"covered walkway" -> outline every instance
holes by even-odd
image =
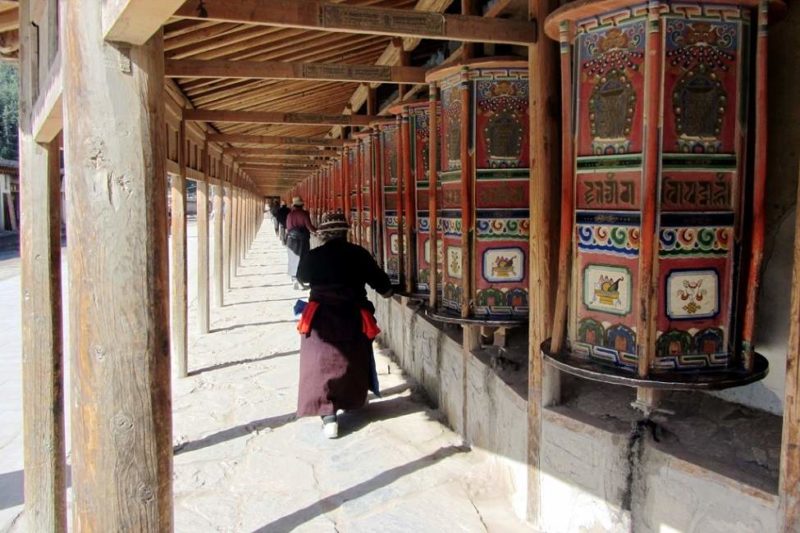
[[[295,419],[299,338],[294,326],[292,303],[304,294],[293,290],[285,274],[286,257],[269,224],[264,224],[251,250],[231,282],[225,306],[213,315],[210,334],[196,335],[194,302],[189,309],[190,354],[189,378],[173,380],[175,460],[175,525],[177,531],[529,531],[515,518],[507,496],[511,490],[495,477],[493,460],[487,454],[461,447],[461,438],[441,424],[439,415],[414,394],[398,367],[384,354],[379,354],[378,364],[384,399],[373,399],[364,411],[343,416],[341,438],[335,441],[324,440],[318,419]]]

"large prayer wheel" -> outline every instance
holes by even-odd
[[[547,34],[561,43],[563,118],[563,163],[561,255],[553,344],[545,343],[547,357],[566,370],[610,381],[629,374],[644,386],[721,388],[759,379],[767,373],[767,361],[753,351],[753,332],[763,235],[763,199],[766,170],[765,104],[767,3],[746,2],[710,3],[684,2],[585,1],[559,8],[546,21]]]
[[[430,244],[431,229],[429,212],[430,208],[430,159],[429,155],[430,141],[429,117],[431,104],[427,100],[393,106],[389,111],[401,118],[400,126],[399,157],[398,170],[402,188],[401,200],[403,204],[404,222],[403,226],[405,230],[403,237],[412,253],[403,257],[404,272],[407,273],[405,287],[409,295],[417,297],[430,295],[430,270],[432,261],[436,261],[436,255],[431,255]],[[439,243],[438,250],[443,249]],[[441,188],[435,187],[440,192]]]
[[[465,64],[441,68],[428,72],[427,80],[436,84],[440,90],[442,119],[439,182],[442,190],[438,211],[444,264],[441,283],[441,308],[430,311],[433,317],[448,321],[476,321],[508,325],[525,323],[528,312],[529,210],[529,106],[527,61],[506,58],[492,58],[472,61]]]

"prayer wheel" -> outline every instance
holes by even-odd
[[[437,259],[441,254],[431,256],[430,244],[431,240],[430,213],[430,139],[429,118],[431,105],[428,100],[393,106],[389,111],[401,118],[399,149],[399,171],[402,190],[401,200],[404,205],[405,221],[403,238],[412,253],[403,257],[404,271],[408,273],[405,285],[408,296],[428,298],[430,288],[430,270],[432,261],[442,264]],[[438,135],[433,138],[438,142]],[[441,244],[437,248],[441,250]]]
[[[359,244],[363,247],[372,252],[372,229],[371,184],[374,176],[372,146],[372,136],[370,132],[363,132],[353,135],[357,142],[355,149],[355,164],[357,168],[356,191],[356,216],[353,220],[353,224],[357,227]]]
[[[553,338],[542,346],[547,358],[562,369],[602,380],[665,388],[721,388],[743,384],[766,376],[767,361],[753,351],[755,307],[763,249],[764,184],[766,173],[766,41],[768,4],[749,1],[719,3],[677,2],[591,1],[565,5],[546,19],[546,34],[560,41],[563,103],[561,245]]]
[[[439,179],[442,194],[437,209],[443,260],[440,308],[430,310],[433,318],[453,322],[474,322],[510,326],[526,323],[528,312],[529,211],[529,106],[527,62],[519,59],[485,58],[458,65],[436,69],[428,73],[427,81],[436,85],[440,92],[441,112]]]

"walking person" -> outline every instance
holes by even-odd
[[[278,201],[274,200],[270,205],[269,210],[271,216],[273,220],[275,235],[278,236],[279,234],[279,229],[278,212],[280,207]]]
[[[287,207],[286,202],[282,201],[277,212],[277,220],[279,228],[279,237],[283,245],[286,245],[286,223],[289,212],[290,214],[290,209]]]
[[[316,232],[322,245],[312,250],[301,259],[297,274],[299,280],[310,284],[311,289],[309,301],[298,324],[298,330],[301,334],[299,391],[297,416],[322,416],[324,435],[335,439],[338,435],[337,411],[358,409],[365,404],[369,389],[379,396],[372,341],[379,332],[374,316],[375,308],[368,298],[364,285],[368,285],[384,297],[391,297],[392,290],[389,278],[365,248],[347,242],[348,223],[342,213],[327,213]]]
[[[317,231],[310,219],[309,213],[303,209],[304,203],[301,197],[294,197],[292,201],[292,208],[286,219],[286,242],[288,257],[288,273],[294,283],[294,288],[297,290],[307,288],[297,280],[297,273],[299,262],[308,252],[310,248],[310,235]]]

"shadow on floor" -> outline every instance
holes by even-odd
[[[0,510],[3,510],[20,505],[24,503],[24,470],[17,470],[12,472],[0,473]],[[67,487],[71,487],[71,466],[67,464],[65,474]]]
[[[289,413],[287,414],[269,417],[231,428],[209,435],[201,439],[180,444],[174,447],[173,451],[175,455],[202,449],[247,435],[268,428],[275,429],[294,421],[296,417],[295,413]]]
[[[299,354],[299,350],[294,350],[296,351],[285,352],[267,355],[265,356],[240,360],[226,362],[217,364],[191,371],[187,374],[190,376],[195,376],[204,373],[231,367],[251,363],[264,361],[282,357],[285,357]]]
[[[226,331],[230,331],[243,328],[263,326],[269,325],[284,324],[295,324],[297,320],[284,320],[282,321],[271,321],[255,323],[237,324],[225,327],[213,329],[212,328],[211,333],[216,333]]]
[[[400,466],[387,470],[368,480],[320,500],[268,524],[258,529],[255,533],[274,533],[291,531],[300,526],[336,509],[346,502],[356,499],[387,486],[403,477],[433,465],[453,455],[469,452],[469,448],[458,446],[448,446],[440,449],[430,454]]]
[[[293,302],[304,297],[307,298],[304,294],[298,294],[298,296],[291,298],[279,298],[260,300],[243,301],[223,304],[223,307],[230,307],[238,305],[249,304],[257,304],[277,302]]]
[[[371,400],[369,404],[362,409],[346,412],[339,417],[339,432],[341,438],[363,429],[374,422],[388,420],[427,410],[427,406],[415,400],[410,396],[401,396],[386,400]],[[386,391],[381,393],[386,395]]]

